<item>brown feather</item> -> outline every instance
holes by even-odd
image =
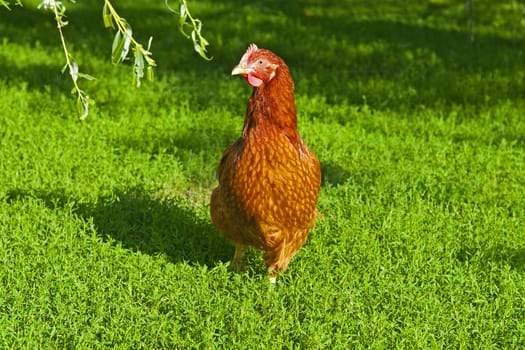
[[[269,61],[276,65],[275,75],[254,90],[249,100],[242,136],[225,151],[218,170],[219,184],[212,194],[211,201],[211,214],[214,225],[226,238],[237,244],[253,246],[264,251],[264,258],[269,269],[285,271],[290,260],[305,242],[309,231],[314,225],[317,212],[316,207],[321,179],[320,165],[318,159],[308,148],[298,132],[292,79],[286,65],[278,56],[267,50],[260,49],[251,54]]]

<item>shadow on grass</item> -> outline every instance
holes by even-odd
[[[522,272],[525,272],[525,249],[521,248],[515,249],[517,248],[502,247],[502,249],[494,249],[493,254],[494,260],[507,263],[509,266]]]
[[[479,255],[483,256],[482,261],[487,264],[492,263],[500,265],[507,265],[516,270],[521,272],[525,272],[525,248],[516,248],[499,245],[482,251],[481,248],[465,248],[459,251],[456,257],[458,261],[463,262],[467,261],[474,256]]]
[[[330,185],[335,186],[340,185],[346,182],[350,177],[350,173],[345,169],[339,165],[335,163],[321,162],[322,186]]]
[[[221,237],[209,222],[199,218],[196,212],[188,204],[176,202],[172,200],[162,201],[153,197],[139,187],[124,191],[116,191],[111,195],[99,198],[96,202],[88,203],[79,203],[73,207],[72,212],[85,220],[92,220],[97,232],[104,240],[115,241],[121,244],[125,248],[150,255],[165,254],[172,263],[185,262],[210,266],[214,266],[219,262],[229,261],[233,253],[233,249],[229,243]],[[61,209],[71,206],[72,198],[61,192],[27,192],[19,190],[12,190],[7,193],[7,202],[31,197],[41,201],[50,209]]]

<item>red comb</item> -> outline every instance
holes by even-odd
[[[253,43],[251,43],[248,48],[245,54],[249,56],[254,52],[258,50],[258,47]]]
[[[247,64],[248,60],[248,59],[254,52],[258,50],[258,47],[253,43],[251,44],[250,44],[248,48],[242,57],[240,62],[246,64]]]

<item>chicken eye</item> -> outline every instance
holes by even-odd
[[[265,62],[261,59],[257,61],[258,66],[259,65],[261,65]]]

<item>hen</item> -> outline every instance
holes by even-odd
[[[219,185],[214,190],[211,197],[211,216],[214,225],[226,238],[234,243],[235,249],[233,264],[238,265],[242,263],[243,247],[247,245],[255,247],[264,251],[263,257],[268,268],[270,281],[274,284],[279,270],[285,272],[291,259],[304,244],[309,231],[314,225],[317,212],[316,208],[321,180],[321,174],[319,161],[306,145],[297,130],[297,120],[292,79],[287,66],[282,59],[269,50],[260,49],[252,43],[242,57],[239,64],[233,68],[232,75],[242,75],[254,89],[249,100],[241,137],[225,150],[218,171]]]

